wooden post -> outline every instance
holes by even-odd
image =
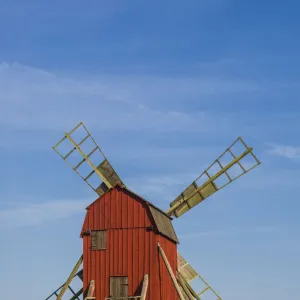
[[[162,248],[158,242],[158,246],[160,254],[161,254],[168,271],[172,280],[176,290],[181,300],[185,300],[184,296],[182,295],[181,291],[174,274],[172,269],[164,252]]]
[[[140,300],[145,300],[146,298],[148,286],[148,274],[145,274],[144,276],[142,289],[141,296]]]
[[[94,296],[95,283],[94,280],[91,280],[88,291],[87,296],[86,295],[85,300],[89,300],[96,299]]]

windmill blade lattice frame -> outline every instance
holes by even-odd
[[[118,183],[125,186],[119,176],[113,168],[100,148],[84,124],[81,122],[66,134],[64,136],[56,145],[52,147],[55,151],[63,160],[67,162],[72,169],[100,196]],[[74,135],[80,131],[85,135],[79,140],[75,141]],[[82,158],[76,163],[72,162],[70,158],[76,154]],[[90,170],[89,174],[84,174],[79,170],[87,166]],[[91,150],[86,151],[82,148],[89,143]],[[96,177],[101,180],[97,180],[97,184],[91,182],[92,177]],[[66,146],[68,143],[67,150],[63,151],[58,148]]]
[[[222,300],[222,299],[218,293],[213,289],[203,277],[199,275],[185,259],[181,256],[179,252],[178,253],[178,270],[177,279],[182,287],[186,290],[187,298],[195,299],[200,300],[202,296],[206,293],[210,292],[212,294],[216,297],[216,300]],[[190,284],[196,280],[196,279],[200,280],[200,282],[204,288],[203,287],[201,291],[195,291],[195,290]]]
[[[191,185],[186,188],[174,201],[170,203],[170,208],[166,213],[171,216],[179,217],[210,196],[223,188],[240,177],[244,175],[259,165],[260,161],[256,157],[253,152],[253,148],[247,146],[241,137],[240,137],[228,148],[197,178],[193,181]],[[251,163],[245,163],[244,159],[251,157]],[[222,163],[223,157],[229,157],[229,161]],[[237,145],[240,145],[238,153],[234,153]]]
[[[67,290],[71,292],[71,298],[68,299],[71,300],[78,300],[82,299],[80,297],[83,293],[83,287],[82,287],[78,290],[75,292],[74,288],[71,287],[71,284],[74,278],[78,277],[82,283],[83,281],[83,269],[82,269],[78,271],[78,270],[82,264],[83,260],[83,256],[82,255],[74,267],[70,275],[65,283],[58,288],[44,300],[61,300],[62,298],[65,294]]]

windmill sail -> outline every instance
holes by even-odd
[[[81,122],[69,132],[64,134],[64,136],[53,148],[89,186],[99,195],[101,195],[118,183],[124,185],[120,178],[109,162],[100,148],[97,144],[84,124]]]
[[[182,256],[178,253],[178,269],[177,280],[179,284],[184,292],[184,298],[193,300],[195,299],[200,300],[203,295],[207,293],[208,294],[213,294],[217,300],[222,300],[218,293],[207,283],[204,278],[200,276]],[[191,285],[196,281],[198,281],[198,286],[194,288]],[[200,287],[200,291],[194,289],[198,288]]]
[[[175,217],[179,217],[186,212],[204,200],[208,197],[251,170],[260,164],[259,160],[255,156],[252,151],[253,149],[247,146],[240,136],[219,158],[215,160],[213,164],[208,168],[170,204],[170,209],[166,212],[169,216],[174,215]]]
[[[79,290],[75,291],[75,289],[71,287],[71,284],[74,278],[78,277],[82,283],[83,281],[83,269],[82,269],[78,271],[83,261],[83,257],[82,255],[73,269],[69,277],[65,283],[58,288],[44,300],[61,300],[63,296],[65,296],[67,291],[69,291],[69,296],[71,292],[71,298],[68,299],[71,300],[80,300],[83,292],[82,286]]]

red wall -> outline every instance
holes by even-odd
[[[168,239],[151,231],[145,230],[151,225],[152,221],[147,204],[132,193],[119,187],[117,187],[105,194],[92,204],[88,209],[82,230],[98,230],[107,229],[107,250],[94,251],[90,250],[91,241],[89,236],[83,236],[83,252],[84,260],[83,264],[84,276],[84,290],[88,287],[90,280],[95,280],[95,296],[97,300],[103,300],[109,296],[109,276],[128,276],[128,290],[129,296],[137,295],[141,294],[139,288],[145,274],[149,274],[149,283],[147,296],[147,300],[178,300],[177,294],[169,274],[157,247],[158,241],[164,250],[174,272],[176,272],[177,266],[177,245]]]

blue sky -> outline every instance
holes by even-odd
[[[233,141],[240,135],[252,146],[263,164],[174,222],[180,241],[180,252],[210,283],[224,299],[239,300],[295,298],[299,294],[300,264],[299,205],[300,151],[300,75],[299,5],[292,1],[227,1],[223,0],[173,1],[152,1],[147,4],[141,1],[33,1],[0,0],[0,141],[1,167],[0,212],[1,256],[0,283],[3,298],[43,299],[66,278],[81,253],[80,227],[83,221],[86,205],[97,197],[55,153],[51,147],[80,120],[84,121],[123,180],[129,187],[163,209]]]

